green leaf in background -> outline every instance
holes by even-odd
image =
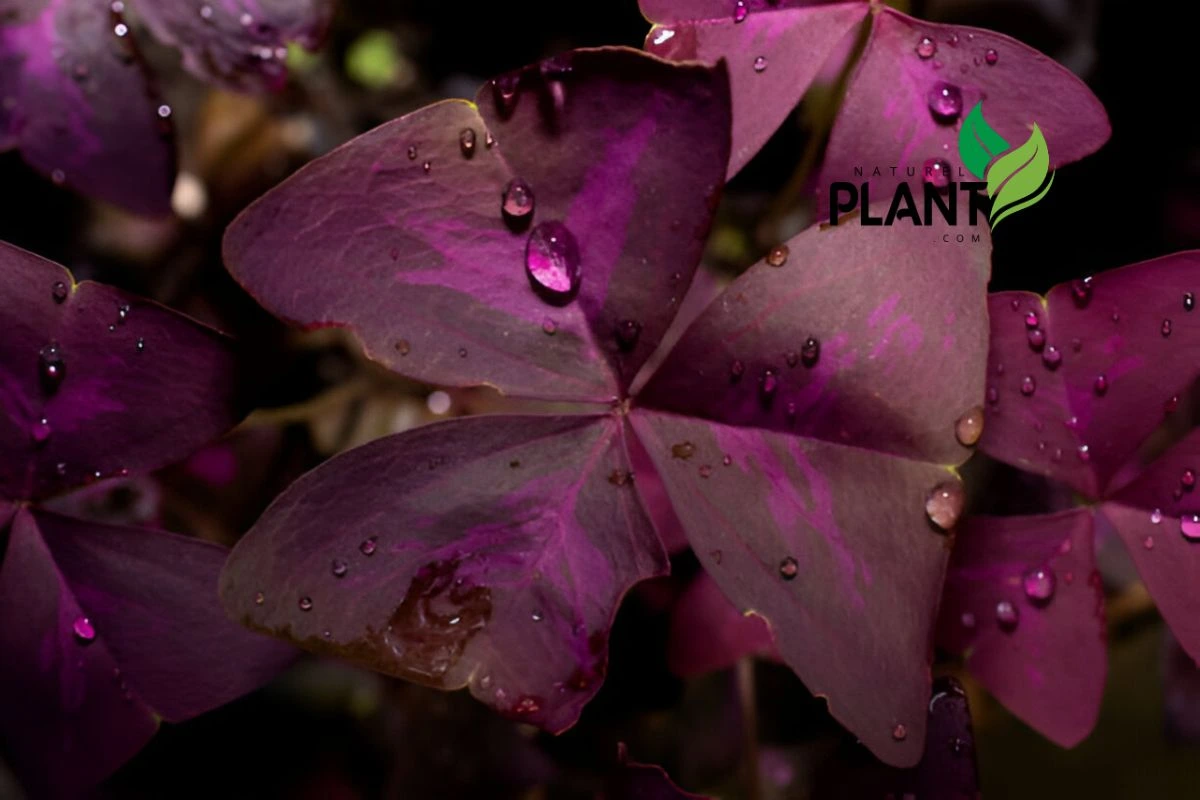
[[[989,169],[987,175],[987,193],[993,200],[991,226],[995,227],[1001,219],[1038,201],[1048,191],[1052,178],[1047,182],[1049,171],[1049,160],[1046,142],[1036,122],[1029,138],[1025,143],[1000,157]]]
[[[959,133],[959,153],[965,167],[978,178],[982,179],[992,158],[1008,149],[1009,145],[1002,136],[989,126],[982,114],[981,103],[976,103],[964,120]]]

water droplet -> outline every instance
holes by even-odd
[[[779,573],[782,579],[790,581],[794,579],[798,574],[799,569],[798,562],[793,556],[787,556],[779,563]]]
[[[927,494],[925,502],[925,511],[929,519],[935,526],[944,531],[948,531],[954,527],[962,513],[965,503],[965,495],[962,485],[959,481],[947,481],[936,486]]]
[[[545,300],[558,304],[569,302],[578,290],[581,279],[580,257],[578,245],[573,234],[559,221],[547,221],[541,223],[532,230],[527,243],[525,260],[526,270],[532,286]]]
[[[32,425],[31,430],[31,436],[35,444],[40,445],[45,443],[51,436],[53,431],[51,426],[46,418],[44,416]]]
[[[766,368],[762,373],[759,380],[759,392],[760,400],[764,403],[770,403],[773,399],[778,389],[779,384],[779,380],[774,369]]]
[[[298,605],[301,611],[310,611],[313,607],[313,602],[311,598],[307,596],[303,596],[299,598]]]
[[[735,4],[734,17],[735,23],[742,23],[747,17],[749,12],[745,0],[738,0]]]
[[[639,340],[642,329],[641,324],[634,320],[624,320],[618,323],[615,335],[619,349],[623,352],[631,352],[636,346]]]
[[[727,454],[722,457],[722,462],[724,466],[728,466],[732,465],[733,461],[732,456]]]
[[[331,566],[331,571],[333,576],[337,578],[342,578],[348,573],[348,566],[347,562],[341,559],[333,559]]]
[[[254,603],[259,606],[263,605],[265,602],[265,596],[263,592],[260,591],[255,593],[254,599]]]
[[[1045,344],[1046,338],[1044,331],[1038,328],[1028,330],[1027,338],[1030,348],[1036,352],[1041,351]]]
[[[1056,586],[1056,577],[1052,569],[1048,567],[1039,567],[1030,570],[1023,575],[1022,584],[1026,597],[1036,605],[1045,605],[1052,599]]]
[[[765,56],[757,56],[753,63],[753,68],[756,73],[762,73],[767,67],[767,60]]]
[[[1086,444],[1082,444],[1077,449],[1077,454],[1080,461],[1084,463],[1090,462],[1091,455],[1089,446]]]
[[[468,350],[464,347],[460,347],[457,352],[460,358],[467,358],[469,354]]]
[[[948,187],[952,179],[952,168],[950,164],[942,159],[929,159],[924,162],[923,167],[924,180],[937,188],[944,188]]]
[[[986,64],[993,67],[998,61],[998,52],[994,49],[989,49],[986,51],[984,59]]]
[[[968,447],[973,446],[980,440],[984,427],[984,412],[982,407],[977,406],[972,408],[958,418],[955,424],[955,435],[960,444]]]
[[[1186,292],[1183,296],[1183,307],[1186,312],[1190,312],[1194,310],[1195,304],[1195,296],[1193,292]]]
[[[129,33],[128,26],[124,23],[117,23],[113,29],[114,34],[119,38],[125,37]]]
[[[213,16],[214,12],[213,8],[210,5],[206,4],[200,7],[199,12],[201,18],[207,20],[211,20]]]
[[[907,730],[905,725],[901,723],[897,723],[893,728],[891,734],[893,739],[898,742],[906,739],[907,735]]]
[[[377,551],[377,537],[371,536],[364,540],[359,547],[360,552],[365,556],[371,556]]]
[[[695,447],[690,441],[685,441],[672,445],[671,450],[673,458],[687,460],[691,458],[695,452]]]
[[[1075,304],[1079,308],[1085,308],[1090,302],[1093,291],[1093,278],[1090,276],[1073,281],[1071,285],[1072,298]]]
[[[41,349],[39,356],[39,362],[42,387],[46,392],[52,394],[58,389],[65,377],[65,362],[57,342],[52,342]]]
[[[1094,393],[1098,396],[1104,396],[1108,390],[1109,384],[1106,375],[1102,374],[1097,376],[1094,382],[1093,389],[1094,387]]]
[[[64,477],[67,472],[67,464],[64,462],[57,462],[55,469],[56,474],[60,477]]]
[[[1163,519],[1163,513],[1160,508],[1155,508],[1151,513],[1150,517],[1150,521],[1154,524],[1160,524]]]
[[[712,473],[712,466],[707,464],[699,466],[698,473],[701,478],[709,478]]]
[[[418,156],[418,149],[416,145],[410,145],[407,149],[407,156],[409,160],[415,160]]]
[[[1020,388],[1021,394],[1027,397],[1032,396],[1036,390],[1036,380],[1031,376],[1027,376],[1023,378]]]
[[[531,619],[535,622],[541,622],[544,617],[542,611],[538,610],[534,610],[531,614]]]
[[[493,681],[493,677],[489,674],[484,674],[481,678],[479,682],[480,688],[485,690],[489,689],[492,685]]]
[[[557,331],[557,323],[554,319],[547,317],[543,319],[541,327],[544,333],[551,336],[555,335]]]
[[[1152,550],[1155,544],[1153,536],[1147,535],[1142,542],[1144,549],[1148,550]]]
[[[87,645],[92,643],[96,637],[96,632],[94,626],[86,616],[79,616],[73,621],[72,630],[75,638],[78,643],[82,645]]]
[[[1180,479],[1181,486],[1186,490],[1190,491],[1196,486],[1196,472],[1190,468],[1185,468],[1182,472]]]
[[[471,128],[466,128],[461,131],[459,137],[460,150],[465,158],[473,158],[476,146],[476,132]]]
[[[518,99],[517,92],[520,78],[519,74],[510,74],[491,80],[495,104],[502,117],[509,117],[515,108]]]
[[[65,172],[61,169],[54,169],[51,173],[51,180],[56,185],[63,185],[66,180]]]
[[[490,149],[496,144],[496,140],[492,133],[489,131],[485,133],[485,148]]]
[[[1170,319],[1164,319],[1160,329],[1161,335],[1165,338],[1169,337],[1172,331],[1172,323]]]
[[[1177,410],[1179,402],[1179,396],[1174,395],[1164,402],[1164,413],[1171,414]]]
[[[1030,311],[1024,316],[1024,323],[1027,328],[1035,328],[1039,327],[1040,321],[1036,312]]]
[[[610,473],[608,477],[608,482],[613,485],[619,487],[624,486],[632,480],[633,475],[630,471],[621,469],[614,468]]]
[[[1010,632],[1016,628],[1019,622],[1019,612],[1015,606],[1010,602],[1005,600],[997,603],[995,607],[995,614],[996,620],[1000,628],[1005,631]]]
[[[407,356],[411,350],[411,346],[408,340],[402,339],[395,342],[394,349],[402,356]]]
[[[730,366],[730,374],[731,382],[736,382],[742,377],[745,371],[745,364],[740,360],[735,359]]]
[[[135,343],[135,347],[137,352],[144,352],[145,348],[145,343],[144,338],[139,337]]]
[[[783,266],[786,262],[790,252],[788,246],[782,244],[773,248],[768,254],[766,258],[766,262],[769,266],[778,268]]]
[[[425,173],[427,174],[431,173],[432,165],[431,161],[423,161],[422,168]]]
[[[1180,529],[1183,536],[1190,541],[1200,541],[1200,514],[1191,513],[1183,515],[1180,520]]]
[[[951,123],[957,120],[962,113],[963,101],[961,90],[955,85],[939,81],[930,91],[927,97],[928,107],[935,120],[942,123]]]
[[[937,51],[937,46],[935,40],[928,36],[923,36],[918,42],[915,49],[918,56],[922,59],[928,59],[934,56]]]
[[[69,294],[69,289],[65,282],[57,281],[52,285],[52,297],[55,303],[61,304],[61,303],[65,302]]]
[[[810,368],[816,365],[820,356],[820,343],[818,339],[814,337],[808,337],[804,343],[801,350],[801,359],[805,366]]]
[[[989,386],[986,391],[986,397],[989,404],[994,406],[998,404],[999,398],[999,393],[997,388],[993,386]]]
[[[793,368],[799,364],[800,356],[798,352],[794,351],[787,351],[784,355],[785,362],[788,366]]]
[[[971,612],[963,612],[960,617],[960,622],[963,627],[969,629],[974,629],[977,623],[975,615]]]
[[[1054,370],[1061,364],[1062,359],[1062,355],[1058,348],[1053,345],[1049,345],[1044,350],[1042,356],[1044,365],[1049,369]]]

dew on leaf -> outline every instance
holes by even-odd
[[[977,623],[975,615],[971,612],[963,612],[960,617],[960,624],[967,629],[974,629]]]
[[[1027,397],[1032,396],[1036,390],[1036,380],[1031,376],[1025,376],[1022,380],[1020,387],[1021,394]]]
[[[747,18],[749,11],[747,6],[745,0],[738,0],[735,4],[734,15],[733,19],[735,23],[741,23]]]
[[[1172,321],[1169,319],[1163,319],[1160,329],[1161,337],[1167,338],[1171,335],[1172,329]]]
[[[798,561],[793,556],[788,556],[781,560],[778,568],[781,578],[790,581],[797,577],[799,569]]]
[[[1150,517],[1150,521],[1154,524],[1160,524],[1163,519],[1163,513],[1160,508],[1155,508],[1151,513]]]
[[[1052,569],[1048,567],[1037,567],[1026,572],[1022,579],[1023,590],[1027,598],[1036,605],[1045,605],[1052,599],[1056,586],[1056,577]]]
[[[975,445],[981,437],[984,426],[984,412],[982,407],[977,406],[972,408],[958,418],[955,424],[955,435],[960,444],[969,447]]]
[[[990,48],[986,51],[984,59],[986,64],[993,67],[998,61],[998,52],[994,49]]]
[[[1090,447],[1086,444],[1082,444],[1077,449],[1077,453],[1078,457],[1081,462],[1087,463],[1091,460]]]
[[[567,227],[558,221],[547,221],[539,224],[530,232],[526,248],[525,260],[526,272],[534,289],[543,299],[556,304],[569,302],[578,290],[582,278],[579,249],[575,237]]]
[[[766,258],[766,262],[769,266],[778,268],[783,266],[787,260],[790,252],[788,246],[781,244],[771,249]]]
[[[712,466],[708,464],[703,464],[698,469],[698,473],[701,478],[709,478],[712,473]]]
[[[552,336],[556,334],[558,327],[556,321],[549,317],[543,319],[541,327],[542,331],[546,334]]]
[[[608,482],[615,486],[621,487],[626,485],[631,482],[633,477],[631,471],[615,468],[609,473]]]
[[[457,559],[430,562],[417,571],[401,603],[392,614],[383,635],[384,643],[396,661],[396,666],[403,677],[431,686],[440,686],[446,674],[459,660],[470,639],[486,626],[492,614],[491,590],[486,587],[473,585],[459,576],[460,563]]]
[[[1106,375],[1102,374],[1097,376],[1093,385],[1094,393],[1098,396],[1104,396],[1107,392],[1109,385]]]
[[[30,430],[31,436],[35,444],[41,445],[48,441],[53,432],[48,420],[44,416],[32,425]]]
[[[359,548],[360,552],[365,556],[371,556],[377,551],[377,537],[371,536],[361,542]]]
[[[263,592],[260,591],[255,593],[254,600],[255,605],[262,606],[265,602],[265,596]]]
[[[671,449],[672,457],[676,459],[689,460],[695,453],[695,445],[689,441],[685,441],[672,445]]]
[[[423,171],[427,174],[431,173],[432,165],[431,161],[423,161],[422,167]]]
[[[732,465],[733,461],[732,456],[728,454],[725,454],[722,459],[722,463],[724,466],[728,466]]]
[[[348,570],[348,565],[346,561],[341,559],[333,559],[331,566],[331,572],[334,577],[341,578],[347,574]]]
[[[820,341],[814,337],[808,337],[804,343],[801,350],[801,359],[805,366],[810,368],[816,365],[819,360],[820,354]]]
[[[74,621],[72,625],[72,632],[76,641],[82,645],[87,645],[92,643],[96,637],[96,632],[94,626],[86,616],[79,616]]]
[[[939,81],[930,91],[927,97],[928,108],[936,121],[947,124],[956,121],[961,115],[963,107],[963,99],[961,89],[955,85]]]
[[[999,400],[999,393],[997,388],[993,386],[989,386],[986,391],[986,397],[989,404],[994,406],[998,404]]]
[[[916,52],[921,59],[926,60],[934,56],[937,51],[937,46],[935,40],[928,36],[924,36],[919,39],[915,49]]]
[[[306,612],[311,610],[313,607],[313,602],[310,596],[303,596],[299,598],[298,605],[301,610]]]
[[[1183,307],[1186,312],[1190,312],[1194,310],[1195,304],[1195,297],[1194,293],[1189,291],[1183,294]]]
[[[1180,485],[1186,490],[1190,491],[1196,486],[1196,473],[1194,469],[1190,468],[1185,468],[1182,472],[1180,478]]]
[[[765,56],[757,56],[753,63],[753,68],[756,73],[762,73],[767,67],[767,60]]]
[[[965,495],[962,485],[959,481],[946,481],[936,486],[927,494],[925,502],[925,511],[928,518],[935,526],[944,531],[948,531],[954,527],[962,513],[965,503]]]
[[[636,346],[640,338],[642,327],[640,323],[634,320],[628,319],[619,322],[616,329],[616,339],[619,349],[623,352],[631,352]]]
[[[1147,535],[1143,540],[1142,544],[1144,549],[1149,550],[1153,550],[1155,543],[1153,536]]]
[[[1055,345],[1047,345],[1042,354],[1043,364],[1049,369],[1054,370],[1061,364],[1062,358],[1061,352]]]
[[[1040,322],[1039,318],[1036,312],[1030,311],[1025,315],[1024,320],[1025,326],[1028,328],[1036,328],[1039,326]]]
[[[1040,352],[1044,348],[1046,339],[1044,331],[1039,328],[1029,329],[1027,336],[1028,343],[1031,349],[1036,352]]]
[[[418,148],[414,145],[410,145],[407,149],[407,156],[409,160],[415,160],[418,156]]]
[[[1182,515],[1180,522],[1180,531],[1184,538],[1192,542],[1200,541],[1200,514],[1191,513]]]
[[[731,381],[735,382],[741,378],[745,371],[745,364],[740,360],[733,360],[730,365],[730,373]]]
[[[55,393],[65,377],[66,365],[57,342],[52,342],[40,350],[39,357],[40,378],[43,390],[50,394]]]
[[[995,615],[997,623],[1002,630],[1009,632],[1014,631],[1019,622],[1019,611],[1012,603],[1006,600],[998,601],[995,607]]]
[[[759,380],[759,394],[760,400],[764,403],[770,403],[773,399],[779,387],[779,380],[777,374],[773,368],[765,368],[762,373]]]
[[[463,156],[468,159],[474,156],[476,145],[476,134],[473,128],[465,128],[460,132],[459,139],[460,150]]]
[[[891,733],[893,740],[899,742],[905,740],[907,736],[907,730],[905,725],[901,723],[897,723],[893,728]]]
[[[493,91],[493,95],[496,106],[501,115],[506,117],[512,114],[517,102],[517,92],[519,81],[519,75],[509,74],[492,80],[491,84]]]
[[[1090,302],[1093,291],[1093,278],[1090,276],[1073,281],[1071,285],[1072,298],[1075,304],[1079,308],[1085,308]]]
[[[948,187],[952,179],[952,168],[950,164],[942,159],[927,159],[923,165],[923,173],[925,181],[931,184],[937,188],[944,188]]]
[[[798,352],[794,351],[787,351],[784,355],[785,363],[790,367],[794,367],[798,365],[800,361],[800,356]]]
[[[57,281],[53,284],[51,294],[54,301],[59,304],[65,302],[69,294],[69,289],[65,282]]]

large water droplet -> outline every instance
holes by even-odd
[[[1040,352],[1045,345],[1046,339],[1044,331],[1038,328],[1028,330],[1027,338],[1030,348],[1036,352]]]
[[[960,444],[969,447],[975,445],[981,437],[984,427],[984,411],[981,407],[977,406],[970,409],[955,422],[955,435]]]
[[[773,248],[768,254],[765,260],[768,265],[776,268],[781,267],[786,263],[790,252],[788,246],[782,244]]]
[[[65,377],[66,364],[57,342],[52,342],[41,349],[39,356],[40,376],[43,390],[49,393],[55,393]]]
[[[753,68],[756,73],[762,73],[767,67],[767,60],[765,56],[757,56],[753,63]]]
[[[400,606],[392,614],[383,635],[384,642],[396,659],[396,666],[405,677],[427,685],[439,686],[446,673],[458,662],[471,638],[486,626],[492,613],[491,591],[487,587],[475,585],[457,573],[461,563],[455,559],[429,563],[417,571]]]
[[[734,12],[734,19],[735,23],[741,23],[747,18],[749,11],[747,6],[745,0],[736,0]]]
[[[941,530],[948,531],[954,527],[962,513],[965,503],[965,495],[961,482],[957,481],[948,481],[935,486],[926,497],[925,504],[925,511],[930,521]]]
[[[1045,605],[1051,600],[1055,592],[1056,582],[1055,574],[1050,567],[1039,567],[1027,571],[1021,580],[1026,597],[1036,605]]]
[[[1163,519],[1163,513],[1160,508],[1155,508],[1151,513],[1150,517],[1150,521],[1154,524],[1160,524]]]
[[[1104,396],[1107,392],[1109,385],[1106,375],[1102,374],[1097,376],[1093,385],[1094,393],[1098,396]]]
[[[1189,541],[1200,541],[1200,514],[1191,513],[1182,515],[1180,521],[1180,530],[1182,535]]]
[[[532,188],[526,181],[519,177],[514,177],[506,185],[502,193],[502,215],[511,228],[520,229],[528,225],[532,217],[535,206],[535,196]]]
[[[928,107],[935,120],[942,123],[952,123],[958,119],[962,113],[963,103],[962,93],[958,86],[940,81],[930,91],[927,97]]]
[[[1028,328],[1036,328],[1039,326],[1040,322],[1038,315],[1034,311],[1030,311],[1025,315],[1024,320],[1025,326]]]
[[[1011,602],[1004,600],[997,603],[995,607],[995,615],[997,623],[1002,630],[1009,632],[1013,631],[1018,626],[1019,620],[1019,611]]]
[[[69,289],[66,283],[61,281],[56,281],[52,286],[52,292],[51,292],[54,302],[60,304],[66,301],[66,300],[69,295]]]
[[[790,581],[794,579],[798,575],[799,567],[797,559],[791,556],[787,556],[779,563],[779,573],[782,579]]]
[[[1051,370],[1056,370],[1062,361],[1062,355],[1060,350],[1054,345],[1048,345],[1043,352],[1042,357],[1044,365]]]
[[[96,632],[94,626],[86,616],[79,616],[73,621],[72,630],[74,637],[79,644],[84,645],[89,645],[96,639]]]
[[[985,63],[990,66],[994,66],[998,61],[998,52],[994,49],[989,48],[985,54]]]
[[[557,221],[547,221],[539,224],[531,231],[527,243],[525,261],[527,274],[533,287],[543,299],[556,304],[563,304],[570,301],[578,291],[581,279],[580,253],[575,237],[565,225]]]
[[[40,445],[48,441],[52,434],[52,428],[47,418],[42,417],[31,426],[31,437],[36,445]]]
[[[923,172],[924,180],[937,188],[944,188],[948,187],[952,179],[952,167],[948,162],[942,159],[927,159],[923,165]]]
[[[919,39],[915,49],[918,56],[922,59],[928,59],[934,56],[937,51],[937,46],[935,40],[928,36],[924,36]]]

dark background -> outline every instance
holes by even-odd
[[[252,99],[218,92],[180,72],[177,55],[141,37],[177,119],[182,169],[204,187],[205,199],[182,219],[143,221],[55,188],[10,153],[0,155],[0,238],[66,264],[81,278],[95,278],[145,294],[240,336],[252,381],[245,388],[259,410],[231,437],[182,466],[65,501],[93,516],[155,524],[231,544],[287,482],[336,451],[434,418],[425,401],[430,391],[369,366],[338,333],[294,334],[256,307],[223,272],[219,252],[222,229],[239,209],[303,162],[368,128],[444,96],[470,96],[484,78],[575,46],[640,45],[648,27],[633,0],[484,2],[346,0],[341,6],[327,44],[278,96]],[[110,797],[282,797],[315,798],[591,797],[622,739],[637,760],[661,762],[687,789],[744,797],[738,766],[744,744],[732,673],[682,681],[666,670],[663,648],[669,604],[696,566],[684,555],[674,576],[632,593],[614,628],[609,679],[576,728],[555,739],[500,719],[462,693],[444,694],[396,682],[330,662],[307,660],[266,689],[188,724],[169,727],[100,791]],[[1193,121],[1197,68],[1187,26],[1167,19],[1167,6],[1125,1],[897,3],[914,16],[993,28],[1033,45],[1079,73],[1106,105],[1114,136],[1098,154],[1063,169],[1036,212],[1011,217],[995,236],[993,288],[1044,290],[1056,282],[1200,245],[1200,137]],[[1096,733],[1070,753],[1044,741],[971,685],[984,795],[989,798],[1200,798],[1200,680],[1193,665],[1175,663],[1161,623],[1141,588],[1126,578],[1119,551],[1110,548],[1107,567],[1111,653],[1108,691]],[[805,149],[828,132],[804,103],[762,152],[727,188],[706,264],[717,273],[734,274],[813,219],[794,188]],[[764,798],[802,798],[832,747],[854,745],[788,670],[764,663],[756,668]],[[385,86],[364,85],[345,64],[366,33],[390,33],[400,65]],[[235,459],[239,476],[232,487],[207,484],[204,457]],[[454,392],[449,414],[475,413],[495,407],[496,399],[483,392]],[[19,795],[0,763],[0,796]]]

